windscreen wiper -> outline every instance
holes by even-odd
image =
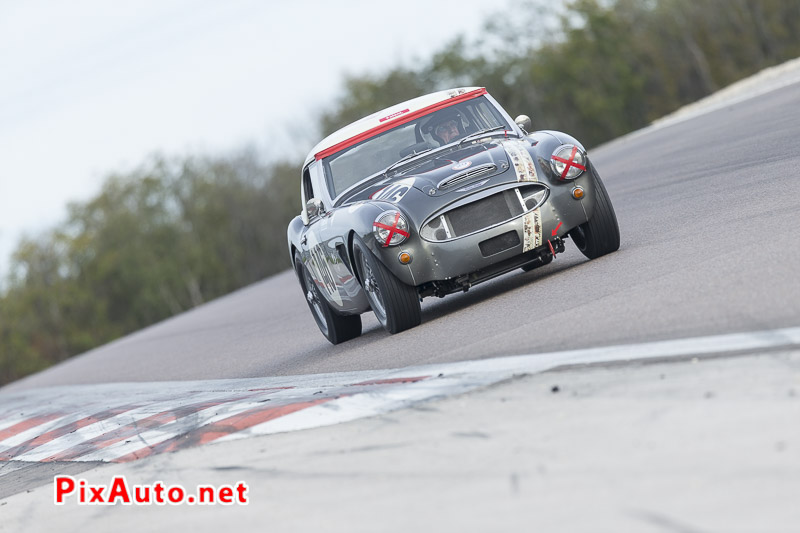
[[[485,129],[468,135],[459,141],[459,146],[466,142],[471,140],[475,140],[485,135],[492,133],[498,132],[502,130],[505,133],[511,133],[513,136],[518,138],[519,136],[516,131],[513,130],[504,125],[494,127]]]
[[[433,147],[417,152],[413,152],[404,156],[400,159],[388,167],[383,173],[383,175],[388,177],[388,173],[392,170],[399,166],[403,163],[411,159],[434,150],[434,148]]]

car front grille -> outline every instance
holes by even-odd
[[[465,205],[449,211],[445,216],[450,228],[453,237],[463,236],[512,218],[523,213],[523,209],[513,189],[511,189]]]
[[[501,224],[539,207],[546,199],[548,195],[548,188],[540,184],[525,184],[514,188],[508,189],[460,206],[438,215],[427,222],[422,228],[420,233],[423,238],[429,241],[445,241],[469,235]]]

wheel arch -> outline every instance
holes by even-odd
[[[347,247],[348,259],[350,263],[353,274],[359,283],[359,284],[363,286],[363,281],[361,280],[355,260],[354,249],[353,245],[354,241],[354,237],[356,233],[353,229],[347,234]]]
[[[296,256],[300,255],[300,253],[296,246],[292,243],[290,246],[290,255],[292,267],[293,271],[294,270],[296,275],[298,275],[297,272]]]

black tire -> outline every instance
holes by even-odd
[[[620,246],[620,232],[616,216],[608,194],[595,168],[590,163],[589,168],[593,176],[595,192],[595,203],[593,216],[590,220],[578,226],[568,233],[571,238],[581,252],[591,260],[618,250]]]
[[[553,255],[545,255],[538,260],[528,263],[520,267],[523,271],[528,272],[535,269],[540,267],[545,266],[551,263],[553,259]]]
[[[362,323],[360,315],[340,315],[331,308],[319,290],[310,273],[301,260],[300,255],[295,253],[295,267],[301,287],[312,315],[323,335],[334,345],[353,339],[361,335],[362,329]]]
[[[421,323],[421,311],[419,297],[416,287],[403,283],[376,258],[359,237],[355,235],[353,243],[353,256],[360,282],[365,291],[370,304],[378,320],[389,333],[395,334],[414,327]]]

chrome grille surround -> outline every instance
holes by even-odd
[[[420,236],[429,242],[444,242],[472,235],[508,222],[540,207],[549,198],[549,187],[540,183],[527,183],[513,186],[476,200],[435,214],[421,227]]]

